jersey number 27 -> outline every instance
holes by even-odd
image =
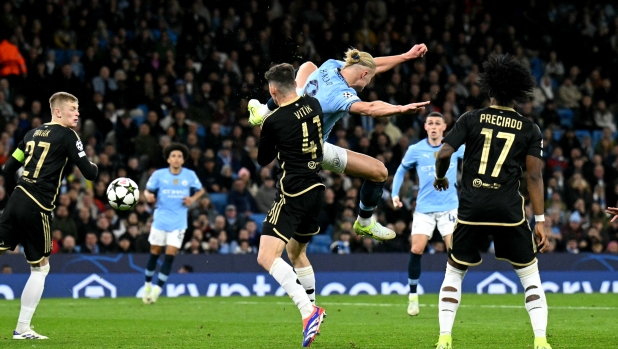
[[[43,149],[36,166],[34,174],[33,173],[32,178],[36,179],[38,176],[42,166],[49,151],[50,147],[50,143],[41,141],[37,143],[39,147]],[[24,163],[24,169],[26,169],[28,164],[32,158],[34,154],[35,148],[37,148],[35,145],[35,141],[30,141],[26,143],[26,152],[28,155]],[[23,176],[28,177],[30,172],[26,170],[23,171]]]

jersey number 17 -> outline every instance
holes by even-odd
[[[317,158],[317,146],[313,140],[309,142],[308,122],[303,122],[302,127],[303,134],[302,153],[304,154],[311,153],[312,159]],[[323,149],[323,142],[322,129],[321,122],[319,116],[315,116],[313,119],[313,123],[317,125],[319,137],[320,149]]]
[[[502,166],[514,142],[515,138],[515,134],[504,132],[498,132],[495,137],[505,139],[505,143],[503,148],[491,174],[492,177],[498,177]],[[484,128],[480,131],[485,137],[483,149],[478,173],[482,175],[485,174],[490,151],[493,133],[493,129]]]

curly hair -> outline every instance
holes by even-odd
[[[529,100],[529,97],[535,85],[533,78],[528,69],[512,56],[508,54],[502,55],[493,54],[482,65],[485,71],[480,74],[480,86],[483,91],[488,92],[490,96],[495,98],[502,103],[506,103],[514,101],[519,102],[525,102]]]
[[[163,153],[164,159],[166,159],[167,160],[173,151],[178,151],[182,152],[183,158],[186,161],[188,157],[189,153],[189,152],[188,148],[184,145],[179,143],[172,143],[164,149]]]

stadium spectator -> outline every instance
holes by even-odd
[[[445,15],[435,16],[402,11],[397,2],[368,1],[320,6],[320,1],[311,1],[305,11],[287,11],[292,1],[279,0],[267,17],[263,1],[248,6],[239,0],[232,0],[221,6],[202,1],[188,1],[182,12],[153,1],[149,8],[130,2],[119,17],[113,7],[98,6],[97,16],[106,20],[81,17],[84,10],[91,14],[89,3],[61,2],[52,7],[63,19],[52,20],[42,11],[34,11],[32,2],[11,2],[10,20],[3,20],[0,43],[0,157],[10,153],[29,129],[51,119],[43,107],[52,93],[62,89],[79,95],[82,106],[80,132],[89,159],[98,164],[101,173],[97,182],[90,184],[74,173],[61,184],[60,195],[67,192],[69,217],[75,217],[77,245],[82,246],[86,231],[92,230],[105,208],[103,190],[119,173],[140,177],[166,165],[161,150],[171,141],[166,134],[201,150],[194,160],[196,172],[208,193],[232,194],[241,168],[248,168],[251,180],[245,191],[255,190],[256,207],[248,210],[235,201],[240,219],[247,212],[265,212],[271,207],[260,205],[260,196],[268,197],[275,164],[260,168],[255,163],[255,138],[260,132],[247,126],[246,102],[251,98],[266,99],[264,73],[272,63],[289,62],[297,66],[308,59],[319,66],[327,58],[341,58],[342,51],[353,46],[379,56],[406,50],[423,41],[429,50],[425,59],[408,63],[376,77],[359,96],[362,100],[383,100],[404,103],[432,100],[426,111],[439,110],[454,122],[463,112],[489,103],[477,86],[481,60],[493,52],[513,53],[534,75],[538,83],[531,102],[517,106],[519,113],[540,122],[543,132],[547,199],[558,193],[557,202],[547,210],[559,210],[555,227],[566,228],[575,201],[571,197],[573,175],[580,172],[570,150],[577,148],[584,159],[581,172],[589,186],[591,199],[584,198],[585,212],[593,216],[593,203],[616,207],[616,121],[618,107],[617,78],[613,63],[618,58],[616,8],[612,3],[604,7],[584,4],[574,13],[567,3],[556,2],[551,13],[554,24],[543,29],[543,35],[523,35],[530,31],[525,21],[517,21],[508,11],[495,13],[493,3],[471,2],[466,10],[455,0],[428,4],[423,13]],[[331,135],[354,150],[385,160],[385,167],[398,162],[408,145],[423,137],[422,122],[415,116],[397,116],[385,125],[369,117],[353,116],[345,119]],[[346,208],[346,197],[353,197],[351,176],[328,182],[321,222],[322,230],[340,220]],[[385,217],[382,224],[395,223],[401,214],[408,221],[414,206],[416,177],[405,179],[401,195],[410,201],[396,214],[382,201],[375,217]],[[582,61],[574,59],[570,42],[589,42],[599,49]],[[542,6],[533,7],[526,3],[516,3],[513,8],[536,19],[551,14]],[[217,234],[226,227],[215,229],[217,214],[225,215],[226,195],[223,205],[211,205],[207,215]],[[152,214],[152,206],[144,204],[137,208],[142,223]],[[237,243],[237,231],[229,231],[228,245]],[[342,27],[337,24],[349,18],[356,18],[355,25]],[[290,38],[283,39],[279,29],[282,22]],[[485,13],[492,13],[492,26],[486,23]],[[110,223],[106,231],[118,229],[117,223]],[[557,252],[567,244],[557,241]],[[612,227],[605,221],[601,233]],[[226,18],[228,6],[235,17]],[[396,138],[407,136],[400,146]]]
[[[86,235],[84,243],[81,245],[80,249],[80,253],[87,254],[96,254],[100,253],[100,249],[99,248],[97,235],[93,232],[88,232]]]
[[[51,230],[60,230],[64,237],[68,235],[72,236],[76,241],[80,241],[79,237],[78,230],[76,223],[72,217],[69,217],[69,212],[66,206],[61,205],[57,207],[54,218],[51,225]]]

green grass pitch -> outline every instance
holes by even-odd
[[[262,297],[196,298],[182,297],[173,299],[161,298],[155,305],[144,305],[138,298],[100,299],[43,299],[38,308],[33,321],[36,331],[51,338],[46,341],[12,341],[11,336],[19,311],[19,300],[0,302],[0,348],[204,348],[301,348],[302,327],[299,312],[288,297]],[[421,295],[421,314],[415,318],[406,314],[407,296],[338,296],[318,297],[318,303],[325,307],[328,316],[311,348],[432,348],[438,337],[437,294]],[[523,306],[523,295],[478,295],[464,294],[456,319],[453,335],[455,349],[500,348],[532,348],[533,338],[528,316]],[[569,348],[618,348],[618,297],[614,294],[548,294],[549,310],[548,340],[554,349]]]

